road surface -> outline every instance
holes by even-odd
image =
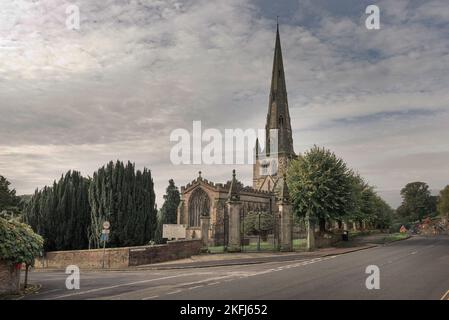
[[[81,271],[80,290],[67,290],[65,286],[66,274],[62,272],[31,272],[30,282],[43,284],[39,293],[28,295],[24,299],[186,299],[233,299],[385,299],[448,299],[449,281],[449,236],[439,236],[429,238],[421,237],[414,237],[408,240],[395,242],[387,245],[342,255],[319,258],[258,264],[220,267],[194,268],[189,269],[103,272]],[[368,276],[365,272],[367,265],[377,265],[380,271],[380,289],[368,290],[364,284]]]

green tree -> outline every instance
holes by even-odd
[[[26,206],[24,214],[24,220],[39,234],[45,239],[44,246],[46,251],[63,250],[84,249],[88,247],[88,234],[90,227],[90,209],[88,198],[89,179],[83,178],[79,172],[75,171],[69,171],[58,180],[54,182],[52,187],[45,187],[41,190],[37,190]]]
[[[180,201],[180,194],[178,189],[175,185],[174,180],[170,178],[168,187],[166,189],[166,193],[163,197],[164,199],[164,203],[161,209],[161,213],[162,223],[169,224],[175,224],[177,221],[177,209],[179,205]]]
[[[272,231],[274,227],[275,221],[274,215],[266,212],[249,212],[245,217],[244,222],[243,220],[244,225],[243,226],[245,234],[250,235],[260,235],[263,241],[266,241],[268,234]]]
[[[438,210],[439,214],[443,216],[445,215],[449,217],[449,186],[448,184],[445,188],[440,191],[440,194],[438,204]]]
[[[389,204],[385,202],[382,198],[377,195],[376,195],[374,199],[375,207],[375,213],[371,222],[374,228],[379,229],[385,229],[391,226],[393,219],[393,217],[394,211]]]
[[[112,247],[142,245],[154,239],[157,222],[157,212],[155,204],[155,197],[153,180],[150,171],[144,167],[143,171],[135,170],[135,165],[129,162],[125,165],[122,161],[118,161],[114,164],[112,161],[96,171],[93,176],[89,191],[89,200],[91,207],[91,225],[90,240],[94,247],[100,247],[99,236],[101,232],[103,222],[107,220],[111,224],[109,240]]]
[[[345,218],[353,221],[361,228],[364,222],[369,227],[381,229],[387,228],[391,225],[393,212],[391,208],[377,193],[374,187],[369,185],[359,174],[353,175],[352,200]]]
[[[431,215],[435,213],[435,198],[432,198],[429,187],[426,183],[422,182],[413,182],[407,184],[401,191],[401,195],[403,200],[401,206],[397,210],[398,215],[408,219],[410,221],[422,220],[425,217]]]
[[[318,221],[322,232],[326,231],[326,219],[340,219],[345,216],[346,212],[352,208],[354,199],[353,191],[354,181],[353,175],[343,160],[339,158],[332,152],[328,150],[314,146],[311,150],[291,162],[288,169],[287,180],[295,212],[300,216],[304,216],[309,215],[310,218]]]
[[[166,194],[163,196],[164,200],[163,206],[161,208],[158,213],[157,226],[155,236],[155,243],[163,243],[162,232],[163,224],[177,224],[177,209],[179,205],[180,201],[180,193],[178,189],[175,184],[173,179],[170,179],[168,187],[166,189]]]
[[[40,236],[34,233],[28,225],[12,220],[9,221],[3,218],[0,218],[0,260],[4,260],[12,264],[19,263],[24,263],[28,265],[34,265],[34,258],[42,253],[43,240]]]
[[[155,233],[154,239],[155,243],[160,244],[164,243],[163,236],[163,223],[161,215],[161,210],[158,210],[157,213],[157,219]]]
[[[10,182],[4,177],[0,175],[0,214],[2,214],[9,217],[9,216],[20,213],[19,205],[20,203],[20,198],[16,196],[16,192],[15,189],[10,189]]]
[[[366,221],[372,210],[370,203],[371,197],[373,193],[373,188],[366,183],[361,176],[357,174],[353,174],[351,177],[352,184],[351,191],[351,199],[348,203],[346,213],[344,214],[344,218],[352,221],[357,224],[361,227],[363,221]]]

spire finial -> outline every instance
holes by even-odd
[[[198,174],[199,174],[199,178],[202,178],[201,174],[202,176],[202,171],[199,171]]]
[[[233,170],[233,178],[234,180],[236,176],[236,172],[234,168]]]

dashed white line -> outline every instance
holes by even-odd
[[[197,285],[199,286],[190,287],[189,290],[192,290],[203,287],[205,285]]]
[[[166,295],[170,295],[182,292],[182,290],[177,290],[172,292],[166,293]]]
[[[220,282],[211,282],[213,283],[209,283],[208,286],[217,285],[215,284],[220,284]]]
[[[157,281],[159,280],[163,280],[180,277],[187,276],[191,275],[191,273],[186,273],[182,274],[157,278],[139,281],[127,283],[111,286],[98,288],[75,293],[67,294],[51,298],[52,299],[59,299],[74,296],[87,294],[106,290],[118,288],[120,287],[133,285]]]

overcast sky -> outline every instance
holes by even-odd
[[[400,203],[399,191],[406,183],[418,180],[427,182],[434,191],[449,184],[449,7],[447,0],[419,1],[303,0],[299,1],[237,0],[140,1],[136,0],[67,1],[61,0],[9,0],[0,2],[0,174],[7,177],[20,194],[27,194],[50,183],[68,170],[75,169],[88,176],[109,160],[131,160],[139,168],[148,167],[153,173],[159,205],[170,177],[180,186],[195,178],[201,169],[205,178],[218,182],[230,179],[233,166],[175,166],[170,163],[170,132],[177,128],[191,129],[193,120],[201,120],[204,128],[263,128],[267,113],[277,14],[279,18],[295,150],[299,154],[315,144],[331,149],[370,182],[394,207]],[[365,7],[376,3],[381,9],[381,30],[365,29]],[[67,30],[65,9],[71,4],[78,5],[81,13],[80,31]],[[252,166],[235,166],[239,179],[251,185]]]

